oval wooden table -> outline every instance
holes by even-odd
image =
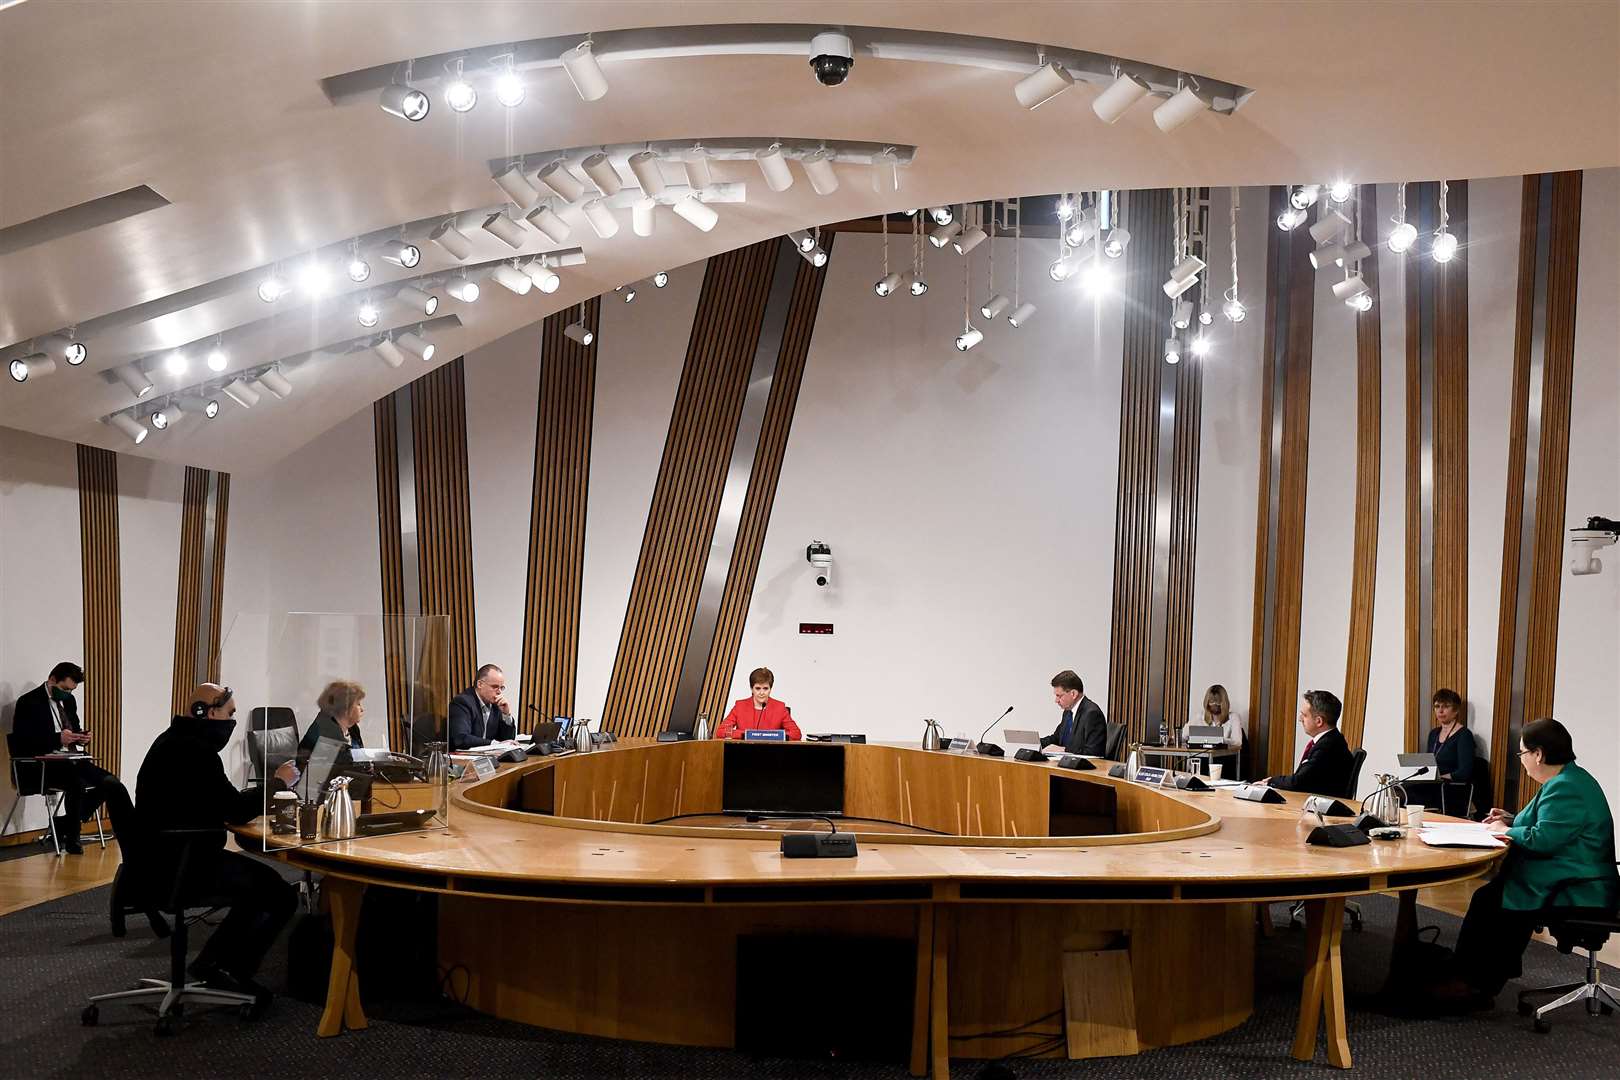
[[[588,754],[530,759],[486,779],[453,785],[450,828],[276,850],[289,863],[324,874],[336,941],[322,1035],[365,1026],[352,959],[362,891],[371,884],[439,893],[439,964],[468,971],[468,1004],[492,1015],[586,1034],[688,1045],[733,1046],[737,941],[745,935],[807,932],[901,939],[916,945],[910,1064],[913,1075],[948,1076],[950,1055],[993,1058],[1031,1047],[1028,1037],[992,1036],[1057,1014],[1074,1056],[1115,1054],[1203,1039],[1233,1028],[1252,1014],[1257,905],[1299,898],[1307,909],[1307,955],[1293,1055],[1311,1061],[1324,1022],[1329,1063],[1350,1067],[1339,950],[1346,897],[1373,892],[1401,893],[1401,931],[1411,931],[1417,889],[1482,875],[1501,852],[1427,847],[1413,837],[1343,849],[1306,846],[1300,795],[1274,806],[1237,800],[1230,792],[1157,789],[1053,765],[874,745],[772,747],[781,754],[839,752],[843,758],[843,814],[859,823],[860,855],[853,859],[783,859],[777,831],[720,826],[727,744],[626,742]],[[238,830],[248,847],[264,841],[263,821]]]

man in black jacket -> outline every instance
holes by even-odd
[[[512,713],[512,707],[505,695],[504,673],[496,665],[486,664],[478,668],[474,684],[451,700],[448,713],[449,741],[451,751],[460,751],[498,741],[515,739],[516,726]]]
[[[265,791],[257,786],[240,791],[228,780],[220,755],[234,730],[236,706],[230,689],[211,683],[196,687],[188,715],[174,717],[169,728],[155,740],[140,768],[137,780],[137,816],[148,851],[148,874],[142,881],[150,888],[166,889],[177,878],[184,857],[183,897],[203,899],[231,909],[190,966],[191,973],[212,987],[253,994],[267,1002],[270,993],[252,981],[258,965],[296,908],[296,892],[271,865],[225,848],[225,826],[244,823],[265,813]],[[277,768],[269,782],[273,792],[288,789],[297,781],[297,769],[288,761]]]
[[[1082,680],[1073,670],[1064,670],[1052,678],[1051,685],[1054,690],[1054,702],[1063,711],[1059,723],[1051,735],[1042,738],[1040,744],[1042,748],[1054,745],[1061,746],[1066,753],[1098,757],[1105,756],[1107,733],[1104,713],[1096,703],[1085,697]]]
[[[1354,762],[1352,752],[1337,726],[1343,707],[1336,696],[1326,690],[1311,690],[1302,695],[1298,721],[1309,738],[1299,764],[1291,775],[1271,777],[1261,782],[1280,790],[1305,792],[1339,798],[1346,797]]]
[[[18,757],[34,757],[63,752],[85,752],[91,737],[81,726],[73,693],[85,678],[81,666],[65,661],[54,666],[46,682],[16,698],[12,731]],[[129,793],[114,774],[94,763],[89,757],[43,763],[43,787],[59,789],[63,795],[60,808],[62,817],[58,830],[64,852],[81,855],[80,826],[104,801],[117,829],[130,809]],[[40,772],[31,766],[22,766],[18,778],[35,794]]]

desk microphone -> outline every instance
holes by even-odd
[[[994,720],[982,731],[976,746],[977,753],[984,756],[1005,757],[1004,750],[1000,745],[983,741],[986,733],[1015,709],[1013,706],[1008,706],[1005,711]]]

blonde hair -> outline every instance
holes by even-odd
[[[1204,719],[1207,725],[1210,721],[1211,717],[1208,706],[1211,696],[1217,700],[1221,708],[1221,723],[1231,719],[1231,708],[1228,694],[1223,685],[1215,684],[1210,686],[1206,692],[1203,709]]]
[[[345,715],[360,701],[366,696],[366,692],[360,684],[350,681],[339,680],[329,683],[319,696],[317,703],[318,709],[335,717]]]

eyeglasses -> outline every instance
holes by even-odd
[[[1528,754],[1535,753],[1536,751],[1528,749],[1521,749],[1518,752],[1518,756],[1522,757]]]

